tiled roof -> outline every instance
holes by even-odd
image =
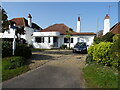
[[[110,30],[110,32],[114,33],[115,34],[120,34],[120,22],[119,22],[113,26]]]
[[[69,30],[69,27],[63,24],[55,24],[53,25],[52,25],[40,31],[41,32],[59,32],[63,35],[66,35],[68,30]],[[90,33],[92,32],[86,33],[88,32],[84,33],[78,33],[74,31],[70,31],[72,32],[72,35],[97,35],[94,33]]]
[[[28,26],[29,28],[28,24],[28,20],[27,20],[23,17],[21,18],[14,18],[10,20],[8,20],[16,23],[16,26]],[[37,24],[33,23],[32,24],[32,28],[40,29],[40,28]]]

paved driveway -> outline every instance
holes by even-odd
[[[45,60],[50,61],[45,64],[41,66],[36,69],[30,71],[26,73],[12,79],[4,82],[3,84],[3,88],[84,88],[85,86],[85,82],[82,75],[82,69],[85,65],[85,59],[86,55],[78,54],[73,54],[72,51],[68,50],[50,50],[46,50],[48,51],[37,52],[33,52],[33,61],[35,61],[39,63],[39,60]],[[31,65],[32,68],[35,65]],[[38,63],[37,67],[39,65]]]

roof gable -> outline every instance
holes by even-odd
[[[19,27],[25,26],[29,27],[28,23],[28,19],[27,21],[24,17],[20,18],[14,18],[10,20],[8,20],[16,23],[16,26],[21,26]],[[42,28],[37,25],[38,24],[32,23],[32,24],[32,28],[38,29]]]

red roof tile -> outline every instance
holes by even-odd
[[[119,22],[111,28],[110,31],[111,32],[115,34],[120,34],[120,22]]]
[[[14,18],[10,20],[8,20],[16,23],[16,26],[28,26],[29,28],[28,24],[28,20],[27,20],[23,17],[21,18]],[[37,24],[33,23],[32,24],[32,28],[40,29],[40,28]]]
[[[41,32],[59,32],[64,35],[66,35],[68,30],[69,30],[69,27],[65,26],[67,25],[61,24],[55,24],[53,25],[52,25],[40,31]],[[72,31],[72,35],[97,35],[94,33],[90,33],[92,32],[86,33],[88,32],[84,33],[78,33],[74,31]]]

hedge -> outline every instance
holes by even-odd
[[[90,48],[88,48],[88,55],[89,59],[88,57],[86,61],[87,61],[87,63],[95,61],[98,63],[99,63],[109,66],[115,66],[113,67],[118,68],[118,62],[120,61],[118,57],[119,55],[118,51],[117,50],[119,49],[114,49],[118,47],[116,46],[119,42],[119,46],[120,44],[119,40],[117,44],[117,42],[112,43],[110,42],[102,42],[93,46],[90,46]]]
[[[17,43],[16,46],[15,52],[15,56],[21,56],[25,58],[30,58],[32,55],[31,49],[26,45],[25,44]],[[12,42],[4,41],[2,44],[2,56],[3,58],[6,57],[12,56],[12,51],[13,53],[12,46]]]

